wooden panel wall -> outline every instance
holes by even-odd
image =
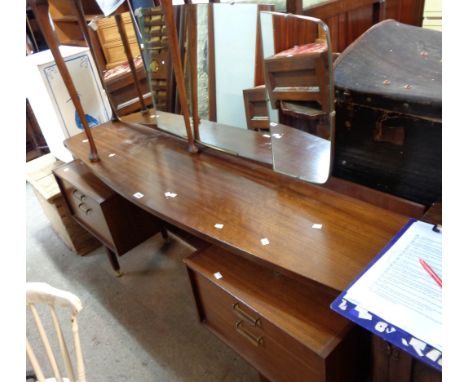
[[[333,52],[341,52],[358,37],[375,23],[380,21],[384,16],[384,7],[380,0],[333,0],[325,3],[316,5],[303,10],[304,15],[316,17],[321,19],[329,26],[330,30]]]
[[[273,27],[275,35],[274,38],[274,45],[275,53],[294,47],[296,45],[302,45],[310,43],[313,43],[318,36],[317,30],[317,26],[309,21],[292,18],[287,18],[275,15],[273,18]]]
[[[330,1],[297,11],[295,12],[322,19],[329,26],[332,40],[332,48],[334,52],[341,52],[350,44],[364,32],[374,24],[384,19],[394,19],[403,23],[418,26],[422,26],[424,4],[424,0],[330,0]],[[291,4],[295,4],[296,0],[290,0]]]
[[[403,23],[418,26],[422,26],[423,17],[423,13],[425,0],[386,0],[386,18],[394,19]]]

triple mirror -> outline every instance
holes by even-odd
[[[190,114],[190,122],[196,141],[202,145],[270,165],[276,171],[314,183],[326,183],[330,173],[334,134],[334,106],[333,71],[328,28],[320,19],[272,12],[273,5],[215,3],[177,5],[173,7],[174,21],[178,32],[180,53]],[[167,97],[158,85],[158,81],[167,79],[172,54],[168,54],[167,28],[169,24],[160,10],[153,8],[136,11],[143,40],[143,51],[156,110],[162,97]],[[161,118],[168,118],[167,113],[156,112],[158,128],[186,138],[185,126],[161,123]],[[180,112],[175,101],[173,113]]]

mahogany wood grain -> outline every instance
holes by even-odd
[[[283,17],[276,15],[272,15],[273,19],[274,43],[274,48],[275,54],[293,47],[296,45],[302,45],[315,42],[315,41],[318,36],[317,26],[313,24],[309,21],[300,19]]]
[[[423,19],[423,15],[425,0],[386,0],[386,18],[394,19],[403,23],[412,25],[417,26],[421,26]]]
[[[426,212],[422,218],[422,220],[428,223],[434,224],[438,224],[442,225],[442,203],[434,203]]]
[[[404,199],[332,176],[323,186],[342,195],[346,195],[384,209],[410,217],[419,218],[423,215],[425,209],[424,205]],[[244,134],[237,129],[230,132],[237,135],[232,137],[243,150],[243,155],[257,163],[258,166],[265,166],[271,168],[273,163],[271,150],[270,139],[258,134]],[[159,129],[183,137],[185,131],[182,116],[162,112],[158,112]],[[225,131],[216,127],[220,124],[206,121],[203,125],[207,135],[205,139],[213,139],[213,146],[219,146],[228,144],[224,135]],[[154,111],[147,115],[137,113],[122,117],[122,121],[129,123],[143,124],[152,127],[156,126],[154,120],[155,116]],[[308,183],[298,182],[286,176],[282,181],[291,185],[295,191],[308,195],[309,189]],[[293,157],[287,157],[287,153],[279,153],[282,147],[277,147],[276,155],[282,157],[281,161],[295,161],[299,167],[302,153],[287,150]],[[223,160],[235,163],[241,160],[236,156],[223,156]],[[219,134],[223,134],[219,142],[215,139]],[[218,150],[212,150],[211,155],[217,154]],[[307,174],[312,169],[303,169]],[[258,171],[258,167],[254,167],[254,171]]]
[[[92,135],[81,103],[73,81],[58,47],[59,45],[57,37],[50,23],[49,14],[49,7],[48,0],[28,0],[31,7],[36,17],[42,32],[52,54],[60,74],[64,82],[73,104],[83,126],[85,134],[88,140],[90,150],[88,157],[91,162],[95,162],[99,161],[99,158],[94,140]]]
[[[242,130],[230,127],[224,128],[218,128],[218,123],[203,121],[201,129],[206,132],[204,138],[207,142],[211,142],[215,147],[239,147],[239,155],[250,159],[262,166],[272,167],[271,141],[261,133],[247,134]],[[354,183],[333,176],[322,186],[341,195],[346,195],[373,205],[393,212],[411,217],[418,218],[422,216],[425,209],[423,205]],[[185,131],[182,116],[163,112],[152,113],[145,115],[137,113],[122,117],[122,121],[134,124],[143,124],[154,127],[154,118],[158,117],[158,128],[180,137],[184,136]],[[291,184],[296,191],[307,194],[309,187],[308,183],[293,181],[288,177],[284,177],[283,182]],[[300,163],[303,153],[287,150],[292,157],[286,158],[287,153],[277,153],[283,160]],[[223,160],[237,163],[240,159],[236,156],[223,156]],[[231,142],[227,139],[226,134],[231,135]],[[217,154],[218,150],[212,150],[210,154]],[[278,152],[282,147],[278,147]]]
[[[124,49],[124,50],[133,80],[134,84],[140,103],[140,108],[143,113],[147,113],[148,111],[143,97],[143,93],[140,85],[140,81],[138,81],[138,77],[136,68],[134,63],[134,59],[128,39],[124,24],[122,18],[121,14],[115,14],[115,19],[118,30]]]
[[[357,356],[347,352],[344,356],[351,359],[351,363],[336,362],[350,340],[355,348],[357,338],[352,331],[354,325],[328,308],[336,295],[314,287],[305,288],[302,284],[243,259],[217,247],[213,246],[191,256],[184,261],[190,270],[189,274],[193,284],[195,298],[199,305],[200,319],[224,337],[228,343],[254,364],[260,372],[275,381],[301,381],[306,380],[317,381],[361,381],[355,377],[362,372]],[[256,338],[262,338],[262,343],[256,345],[239,336],[235,328],[236,322],[242,322],[243,329]],[[223,277],[218,279],[213,275],[218,271]],[[334,373],[329,369],[340,369]]]
[[[86,157],[86,145],[82,143],[83,133],[64,141],[66,145],[76,157],[82,159],[101,180],[118,193],[149,212],[197,236],[244,256],[282,270],[294,277],[310,279],[336,290],[343,290],[407,221],[405,217],[313,185],[288,186],[287,178],[263,166],[237,158],[237,162],[222,159],[208,152],[192,156],[183,149],[184,142],[150,128],[117,122],[103,124],[92,129],[96,140],[102,148],[102,163],[92,164]],[[164,194],[169,191],[177,194],[177,198],[166,198]],[[323,224],[322,230],[315,230],[310,227],[315,223]],[[261,238],[269,238],[270,245],[261,245]],[[224,228],[220,231],[213,226],[217,223],[224,223]],[[145,196],[139,199],[132,196],[138,191]],[[108,153],[116,153],[114,157],[108,157]]]
[[[316,17],[322,20],[329,26],[331,35],[332,45],[333,52],[341,52],[351,43],[372,25],[381,20],[384,14],[382,9],[385,7],[385,3],[378,0],[334,0],[323,2],[304,9],[302,13],[304,15]]]

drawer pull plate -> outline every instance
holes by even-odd
[[[86,196],[77,190],[75,189],[72,194],[74,198],[80,201],[84,201],[86,197]]]
[[[237,302],[233,304],[233,309],[236,314],[239,318],[245,319],[250,325],[255,326],[260,326],[260,318],[255,318],[243,310],[238,302]]]
[[[250,333],[242,327],[242,321],[238,321],[235,325],[235,330],[241,335],[254,345],[256,346],[263,345],[264,341],[263,336],[256,337],[256,336]]]
[[[87,204],[84,203],[80,203],[78,206],[80,210],[84,211],[87,216],[92,210],[92,209],[85,205]]]

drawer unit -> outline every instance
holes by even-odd
[[[336,295],[316,285],[303,284],[216,247],[210,247],[193,255],[185,260],[188,270],[201,321],[223,341],[229,345],[255,367],[265,377],[272,381],[361,381],[365,379],[369,367],[362,361],[369,358],[362,355],[369,351],[369,338],[367,334],[330,310],[329,305]]]
[[[130,202],[116,193],[101,181],[80,161],[73,161],[54,170],[55,177],[73,218],[98,239],[113,253],[121,256],[157,232],[164,230],[160,220]]]

